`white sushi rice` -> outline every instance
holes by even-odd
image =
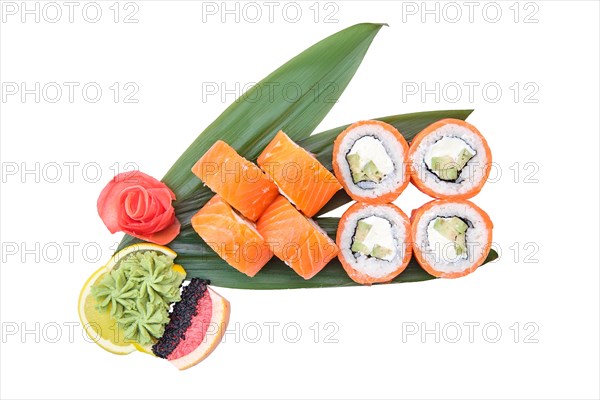
[[[387,205],[373,205],[360,209],[359,211],[349,215],[345,223],[345,228],[341,233],[341,242],[342,246],[339,250],[343,257],[351,266],[355,270],[365,275],[375,278],[381,278],[395,271],[402,264],[403,258],[406,253],[409,232],[405,228],[403,217],[397,213],[395,209]],[[351,249],[358,222],[371,216],[376,216],[391,222],[392,236],[396,252],[393,258],[389,261],[367,256],[359,253],[354,253]]]
[[[434,206],[423,214],[418,221],[412,221],[417,224],[415,241],[412,245],[420,249],[425,260],[434,270],[447,273],[454,272],[461,272],[473,266],[475,262],[482,256],[487,246],[488,231],[483,218],[479,212],[467,204],[461,203],[447,203]],[[430,223],[438,217],[456,217],[460,218],[469,225],[465,234],[467,249],[466,257],[456,256],[450,240],[446,243],[438,237],[437,232],[433,235],[430,228]]]
[[[465,193],[471,190],[478,185],[485,176],[486,169],[491,160],[487,159],[485,148],[480,137],[466,127],[455,124],[446,124],[432,132],[423,139],[416,150],[412,155],[411,162],[424,184],[436,192],[446,195],[457,195]],[[450,137],[460,139],[469,146],[468,151],[474,150],[474,157],[469,160],[454,183],[442,180],[434,173],[429,169],[426,160],[431,157],[431,147],[437,142],[445,137]]]
[[[369,198],[376,198],[382,195],[392,192],[404,183],[405,175],[405,156],[403,147],[393,134],[381,126],[376,124],[365,124],[357,127],[351,130],[344,138],[340,145],[338,153],[335,155],[337,164],[341,172],[343,180],[348,184],[349,190],[359,196]],[[381,154],[379,158],[375,158],[374,163],[380,162],[387,157],[393,165],[393,169],[378,183],[369,181],[362,181],[355,184],[352,178],[352,174],[346,156],[352,151],[357,152],[361,150],[353,148],[354,144],[360,139],[366,136],[370,136],[378,140],[387,154]],[[388,161],[384,161],[384,167]]]

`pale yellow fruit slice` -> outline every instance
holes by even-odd
[[[78,304],[78,311],[81,322],[88,336],[97,344],[104,349],[114,354],[125,355],[138,350],[152,355],[151,346],[143,346],[125,339],[123,331],[119,327],[115,320],[110,315],[110,310],[103,312],[99,312],[96,308],[96,300],[91,294],[91,287],[116,266],[121,259],[134,252],[141,251],[154,251],[164,254],[173,259],[178,255],[167,247],[150,243],[139,243],[127,247],[118,252],[109,260],[107,264],[99,269],[90,276],[85,283],[80,293]],[[172,268],[185,277],[186,273],[181,265],[175,264]]]
[[[80,320],[88,336],[97,344],[104,349],[114,354],[125,355],[135,351],[134,345],[125,341],[124,334],[116,322],[110,315],[110,311],[100,312],[96,309],[96,301],[94,297],[90,292],[91,286],[101,279],[107,271],[105,267],[101,267],[87,280],[80,294],[78,308]]]

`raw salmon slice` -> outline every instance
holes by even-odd
[[[330,172],[311,154],[291,140],[283,131],[279,131],[275,137],[263,151],[257,161],[259,165],[275,182],[283,195],[308,217],[315,215],[331,198],[342,187],[334,175]]]
[[[338,254],[338,249],[334,241],[311,219],[304,216],[283,196],[279,196],[265,211],[257,222],[257,228],[276,256],[282,260],[304,279],[310,279],[315,275],[333,258]]]
[[[205,242],[222,258],[229,264],[241,272],[252,277],[270,260],[273,254],[269,247],[252,222],[237,214],[235,210],[218,195],[216,195],[192,217],[191,222],[194,229]]]
[[[262,170],[253,163],[240,156],[235,150],[223,141],[217,141],[198,161],[192,168],[192,172],[202,180],[210,189],[216,193],[248,219],[255,221],[275,198],[278,194],[278,189],[274,182],[265,175]]]

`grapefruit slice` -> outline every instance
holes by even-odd
[[[216,347],[220,342],[226,330],[230,314],[230,303],[207,286],[209,282],[193,277],[190,284],[183,288],[181,301],[175,304],[164,334],[152,348],[155,355],[168,360],[176,367],[181,370],[190,368],[206,358]]]

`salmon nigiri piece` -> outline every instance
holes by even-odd
[[[257,228],[271,248],[274,254],[282,260],[304,279],[310,279],[315,275],[333,258],[338,254],[338,249],[334,241],[311,219],[304,216],[283,196],[279,196],[265,211],[257,222]]]
[[[192,172],[202,180],[211,190],[215,192],[244,216],[255,222],[269,204],[273,201],[278,194],[278,189],[274,182],[267,177],[259,167],[239,155],[234,149],[224,142],[219,140],[204,154],[192,168]]]
[[[311,154],[291,140],[283,131],[279,131],[275,137],[263,151],[257,161],[259,165],[275,182],[283,195],[308,217],[315,215],[331,198],[342,187],[334,175],[330,172]]]
[[[269,247],[252,222],[237,214],[219,195],[216,195],[192,217],[191,222],[194,229],[199,235],[219,256],[236,269],[245,274],[252,277],[270,260],[273,254]]]

